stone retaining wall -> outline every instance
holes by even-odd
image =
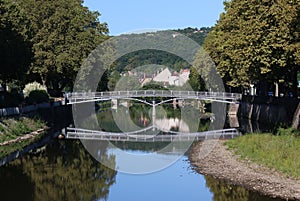
[[[0,109],[0,117],[6,116],[10,116],[22,114],[31,112],[35,111],[39,109],[43,109],[48,108],[61,106],[63,104],[59,101],[55,101],[57,102],[49,103],[43,103],[32,105],[21,107],[16,107],[4,108]]]
[[[244,97],[239,107],[238,112],[238,116],[242,118],[250,119],[256,121],[273,125],[282,125],[286,124],[291,125],[297,107],[299,103],[299,99],[287,98],[262,97]]]

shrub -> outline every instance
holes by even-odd
[[[46,87],[41,85],[41,84],[37,82],[34,82],[27,84],[23,90],[24,97],[29,97],[29,94],[33,91],[45,91],[47,94],[47,91]]]
[[[35,91],[31,91],[28,98],[27,99],[29,103],[37,103],[48,102],[49,100],[49,96],[47,92],[43,90],[33,90]]]
[[[26,98],[27,102],[31,104],[34,103],[38,103],[45,102],[49,101],[49,96],[47,92],[46,87],[43,86],[37,82],[33,82],[26,85],[23,91],[24,97]]]

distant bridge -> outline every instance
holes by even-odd
[[[68,104],[72,104],[92,102],[110,100],[115,99],[119,99],[132,100],[144,103],[150,105],[154,106],[158,105],[175,100],[189,99],[200,100],[205,100],[217,102],[228,103],[237,103],[242,98],[242,94],[235,93],[217,92],[206,92],[184,91],[160,90],[137,90],[133,91],[119,91],[97,92],[75,92],[67,95]],[[155,97],[169,98],[166,100],[164,100],[158,103],[153,103],[155,102],[150,103],[142,98]]]
[[[144,133],[151,130],[155,127],[151,126],[137,131],[117,133],[115,132],[108,132],[92,130],[76,128],[67,128],[66,134],[66,138],[69,139],[95,140],[120,141],[143,142],[160,142],[183,141],[194,141],[194,140],[198,141],[210,139],[229,139],[242,135],[238,130],[233,128],[229,129],[217,130],[210,131],[189,133],[185,133],[170,131],[161,131],[167,134],[146,134]]]

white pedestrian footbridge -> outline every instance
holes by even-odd
[[[154,108],[153,111],[155,111],[155,106],[176,100],[202,100],[225,103],[237,103],[242,99],[242,94],[221,92],[207,92],[185,91],[159,90],[136,90],[134,91],[119,91],[97,92],[77,92],[71,93],[66,96],[69,105],[76,104],[93,102],[115,100],[130,100],[139,102],[150,105]],[[118,132],[111,132],[94,130],[79,128],[67,128],[65,134],[67,139],[101,140],[116,141],[152,142],[188,141],[212,139],[225,139],[237,137],[242,134],[235,128],[198,132],[177,132],[168,130],[164,130],[162,126],[158,126],[154,124],[154,125],[135,131],[116,133]],[[153,100],[158,97],[158,98],[163,98],[158,101]],[[152,96],[152,102],[148,102]]]
[[[67,94],[66,98],[68,102],[67,104],[72,104],[92,102],[109,100],[116,99],[131,100],[140,102],[151,105],[158,105],[175,100],[186,100],[190,99],[199,100],[205,100],[214,102],[231,103],[236,103],[240,101],[242,97],[242,94],[236,93],[219,92],[183,91],[161,90],[135,90],[133,91],[118,91],[96,92],[75,92]],[[157,103],[150,103],[143,99],[148,97],[154,97],[152,98],[158,97],[165,98],[167,99]]]

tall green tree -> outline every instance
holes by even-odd
[[[210,57],[208,53],[202,48],[200,48],[197,53],[194,59],[193,66],[190,77],[191,81],[192,82],[196,82],[194,74],[197,73],[199,74],[198,80],[198,84],[201,89],[204,90],[204,89],[216,91],[221,90],[223,85],[222,81],[219,74],[216,69],[216,67],[213,61]]]
[[[189,79],[189,83],[193,90],[196,91],[204,91],[206,90],[205,83],[197,69],[195,67],[191,67],[190,72]]]
[[[5,84],[14,80],[23,80],[24,74],[27,70],[30,63],[31,53],[31,45],[29,41],[28,35],[29,31],[28,28],[29,22],[25,15],[20,8],[14,1],[10,0],[0,0],[0,64],[1,68],[0,75],[0,80]]]
[[[206,39],[204,46],[217,66],[217,68],[221,75],[226,81],[228,85],[236,87],[239,86],[247,87],[252,83],[266,81],[273,83],[277,83],[280,81],[286,83],[286,90],[292,90],[296,92],[297,73],[299,70],[300,60],[299,54],[300,40],[299,36],[300,18],[300,0],[232,0],[230,1],[225,1],[225,12],[221,14],[220,19]]]
[[[39,75],[43,84],[57,92],[61,91],[67,85],[71,86],[83,61],[94,48],[107,38],[108,30],[106,23],[100,23],[99,19],[100,13],[91,11],[82,5],[83,1],[79,0],[19,0],[18,2],[30,20],[31,40],[33,44],[33,58],[31,66],[30,73],[35,73]]]

